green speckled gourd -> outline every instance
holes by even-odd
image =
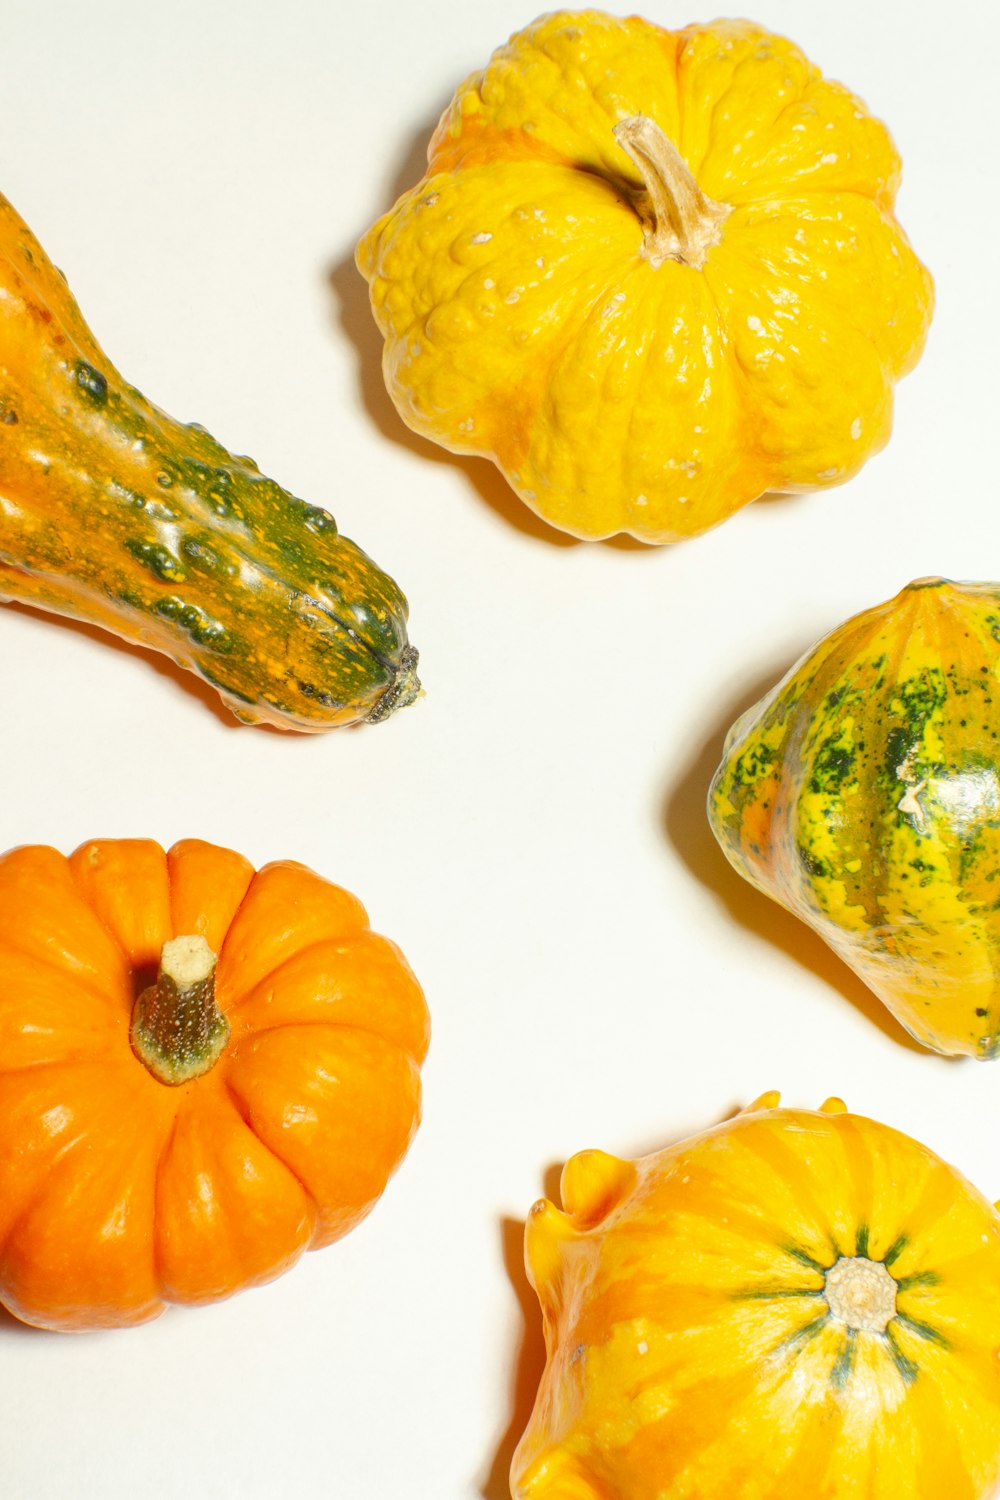
[[[937,1051],[989,1059],[1000,1055],[1000,583],[953,583],[936,577],[912,583],[893,599],[852,619],[821,642],[767,696],[732,727],[709,796],[709,821],[729,860],[747,880],[809,923],[876,993],[916,1040]]]
[[[417,697],[416,653],[406,639],[407,604],[399,589],[354,543],[339,535],[333,516],[294,497],[259,472],[252,460],[233,456],[200,427],[173,421],[125,383],[97,345],[64,281],[15,210],[0,197],[0,595],[102,626],[129,641],[163,652],[213,685],[240,720],[299,730],[320,730],[363,720],[376,722]]]

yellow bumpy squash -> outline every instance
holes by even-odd
[[[897,597],[852,619],[821,642],[760,702],[732,727],[709,795],[709,816],[716,836],[738,873],[814,927],[876,993],[916,1040],[938,1051],[989,1059],[1000,1051],[1000,583],[952,583],[934,577],[910,583]]]
[[[430,143],[427,175],[362,239],[357,256],[385,342],[383,371],[391,397],[408,426],[454,452],[491,457],[524,501],[554,525],[585,539],[626,532],[651,543],[671,542],[702,532],[767,490],[811,490],[845,481],[887,441],[895,381],[916,364],[932,311],[932,284],[892,215],[901,164],[885,127],[846,88],[825,80],[795,45],[746,21],[721,21],[671,32],[644,21],[586,12],[548,14],[515,36],[459,88]]]
[[[592,1150],[571,1158],[562,1175],[562,1211],[543,1199],[533,1209],[526,1229],[526,1261],[543,1313],[547,1359],[533,1414],[512,1462],[514,1500],[987,1500],[1000,1482],[1000,1216],[961,1175],[916,1141],[828,1101],[819,1112],[783,1109],[772,1093],[723,1126],[633,1163]]]

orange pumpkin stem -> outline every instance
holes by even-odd
[[[221,1055],[230,1035],[230,1025],[216,1004],[214,984],[216,957],[203,937],[191,934],[166,941],[163,946],[157,982],[139,994],[133,1009],[130,1038],[133,1051],[156,1079],[167,1086],[178,1086],[209,1071]]]
[[[652,120],[642,114],[620,121],[613,129],[616,138],[639,172],[645,189],[636,206],[645,223],[644,255],[656,267],[668,258],[699,270],[704,265],[709,249],[721,239],[721,226],[731,211],[729,206],[710,199],[702,191],[676,146]]]

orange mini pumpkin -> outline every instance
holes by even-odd
[[[166,853],[152,840],[87,842],[68,859],[50,847],[20,847],[0,858],[0,1299],[19,1319],[50,1329],[77,1330],[139,1323],[159,1315],[166,1304],[210,1302],[283,1273],[307,1248],[319,1248],[346,1233],[372,1208],[409,1145],[421,1112],[419,1070],[428,1045],[429,1021],[421,989],[396,946],[371,931],[359,900],[298,864],[282,861],[255,870],[240,854],[196,840],[181,841]]]

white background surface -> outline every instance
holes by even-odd
[[[569,543],[524,512],[486,462],[457,461],[408,435],[382,391],[378,339],[351,253],[358,234],[420,175],[427,135],[455,85],[535,11],[504,0],[256,3],[2,0],[0,184],[63,271],[109,357],[157,404],[208,429],[298,494],[325,507],[407,591],[427,697],[382,727],[303,738],[237,727],[188,676],[94,632],[15,608],[0,611],[0,846],[47,841],[68,852],[89,836],[202,837],[237,847],[256,862],[294,856],[355,891],[408,956],[427,992],[434,1022],[422,1131],[380,1206],[360,1230],[264,1289],[130,1331],[71,1337],[31,1333],[0,1314],[0,1496],[16,1500],[93,1496],[505,1500],[505,1472],[541,1366],[535,1309],[519,1263],[522,1217],[569,1153],[592,1144],[626,1155],[653,1149],[775,1086],[804,1107],[833,1094],[924,1139],[992,1196],[1000,1195],[1000,1064],[951,1063],[917,1051],[818,938],[738,881],[712,843],[701,808],[727,725],[815,639],[920,574],[1000,578],[996,490],[1000,98],[994,73],[1000,26],[990,5],[759,0],[754,18],[786,33],[890,123],[905,164],[899,218],[937,279],[938,311],[923,364],[901,387],[893,443],[849,486],[813,497],[758,503],[709,536],[669,550]],[[657,2],[644,13],[670,27],[715,13]]]

